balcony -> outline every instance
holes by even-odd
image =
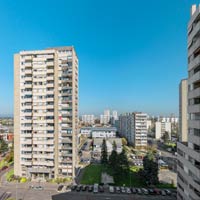
[[[63,138],[61,139],[62,143],[72,143],[72,139],[67,138]]]
[[[53,81],[54,80],[54,76],[47,76],[46,79],[48,81]]]
[[[20,161],[20,164],[26,166],[32,166],[32,162],[30,161],[26,161],[22,160],[24,161]]]
[[[199,96],[200,92],[200,88],[197,88],[193,90],[188,92],[188,98],[194,98]]]
[[[32,81],[32,76],[30,77],[27,76],[23,79],[26,81]]]
[[[20,140],[21,144],[31,145],[32,144],[32,140],[31,139],[29,140],[21,140],[21,142]]]
[[[63,150],[71,150],[72,149],[72,145],[64,145],[60,148]]]
[[[32,67],[32,63],[30,62],[25,62],[24,64],[25,68],[28,67]]]
[[[46,66],[54,66],[54,62],[52,61],[47,61],[46,64]]]
[[[20,150],[23,151],[30,151],[28,152],[32,151],[32,147],[21,147]]]
[[[189,71],[195,67],[200,63],[200,55],[199,55],[193,59],[189,64],[189,70],[188,68]]]
[[[71,157],[72,156],[72,152],[62,152],[58,154],[60,155],[58,156],[64,156],[64,157],[68,156]]]

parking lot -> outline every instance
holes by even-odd
[[[20,184],[16,186],[15,184],[8,184],[0,188],[0,199],[2,200],[6,200],[8,196],[9,197],[12,197],[16,199],[31,200],[36,200],[34,199],[43,200],[80,200],[90,200],[97,199],[102,200],[100,199],[115,200],[131,200],[129,199],[142,200],[175,200],[176,191],[175,190],[171,190],[172,194],[170,195],[163,196],[162,194],[144,194],[143,192],[140,194],[126,193],[127,189],[128,188],[124,187],[125,192],[122,193],[121,186],[120,188],[120,192],[117,193],[116,188],[115,186],[114,188],[114,192],[112,193],[110,192],[109,187],[102,187],[105,189],[102,191],[98,190],[98,192],[94,193],[93,186],[91,186],[90,192],[88,186],[83,190],[82,186],[80,186],[77,192],[77,188],[72,189],[71,187],[66,188],[66,186],[62,187],[62,191],[58,191],[58,189],[60,185],[54,184],[42,183],[42,189],[35,186],[39,186],[36,183],[34,188],[33,188],[27,183],[24,184]]]
[[[163,199],[168,200],[176,199],[176,192],[174,191],[169,190],[165,189],[151,189],[139,188],[119,187],[111,186],[107,187],[99,186],[96,183],[93,187],[93,185],[85,186],[87,185],[75,185],[71,187],[68,186],[68,187],[61,185],[58,188],[58,192],[61,194],[54,195],[53,194],[52,199],[56,200],[59,199],[65,199],[70,196],[70,199],[120,199],[150,199]]]
[[[79,192],[74,191],[70,192],[65,192],[58,194],[52,196],[52,199],[55,200],[64,200],[68,199],[73,200],[90,200],[97,199],[101,200],[105,199],[110,200],[131,200],[129,199],[138,200],[174,200],[177,198],[174,196],[170,196],[154,195],[150,195],[126,194],[115,194],[117,193],[110,194],[109,192],[101,193],[94,194],[93,192],[85,192],[81,191]]]

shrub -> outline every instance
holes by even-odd
[[[20,180],[20,183],[24,183],[27,182],[27,178],[26,177],[22,177]]]

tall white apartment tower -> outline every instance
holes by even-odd
[[[189,115],[188,124],[188,142],[179,142],[177,146],[178,160],[178,164],[177,169],[178,173],[177,184],[177,200],[195,200],[200,199],[200,7],[195,5],[192,7],[191,18],[188,25],[188,117]]]
[[[73,47],[61,47],[57,48],[50,48],[45,50],[27,51],[22,51],[14,55],[14,175],[29,177],[34,180],[41,179],[62,177],[74,177],[75,175],[77,148],[78,110],[78,59],[75,51]]]
[[[135,112],[133,113],[127,113],[119,116],[119,125],[118,129],[119,133],[121,136],[126,138],[129,143],[135,146],[135,148],[141,149],[145,149],[147,146],[147,113]]]
[[[188,97],[188,84],[187,79],[182,79],[179,85],[179,141],[183,142],[187,142],[188,138],[188,131],[187,118],[188,112],[187,114]]]

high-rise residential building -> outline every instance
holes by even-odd
[[[109,116],[110,116],[110,110],[104,110],[104,115]]]
[[[191,11],[191,18],[188,25],[188,72],[188,142],[177,142],[178,163],[177,168],[178,173],[177,184],[177,200],[195,200],[200,199],[200,6],[193,5]]]
[[[126,138],[128,142],[129,143],[135,146],[135,148],[146,148],[147,146],[147,113],[135,112],[133,113],[129,113],[122,115],[119,116],[118,130],[120,135]]]
[[[110,111],[111,110],[104,110],[104,114],[102,115],[100,115],[100,122],[101,124],[105,124],[105,125],[110,123],[111,118]]]
[[[167,132],[170,140],[171,140],[171,123],[169,122],[162,122],[164,121],[160,122],[158,120],[155,124],[155,139],[159,139],[158,140],[162,138],[162,137],[165,133],[166,132]]]
[[[93,115],[82,115],[82,122],[86,124],[93,125],[95,122],[95,116]]]
[[[182,79],[179,85],[179,134],[179,141],[183,142],[187,142],[188,136],[188,131],[187,118],[187,114],[188,96],[187,98],[188,92],[188,86],[187,79]]]
[[[78,124],[78,59],[74,47],[60,47],[56,48],[51,48],[44,50],[26,51],[22,51],[14,55],[14,175],[29,177],[35,180],[39,178],[43,179],[47,178],[68,177],[74,177],[76,165]]]
[[[112,115],[112,117],[114,120],[118,120],[118,114],[116,110],[113,110]]]

